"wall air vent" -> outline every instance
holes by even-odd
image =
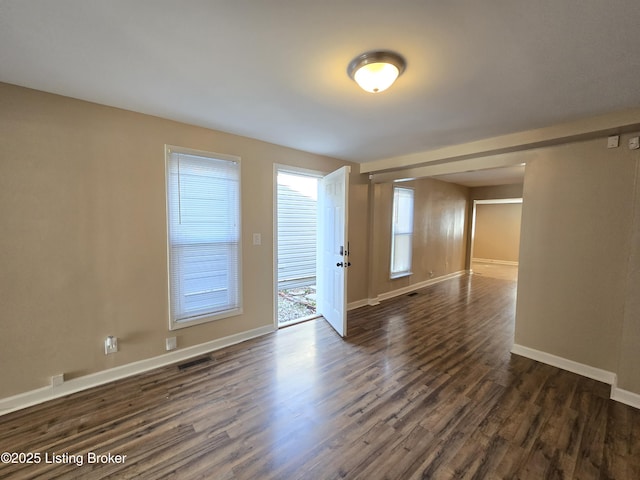
[[[209,362],[212,359],[208,356],[204,356],[206,357],[201,357],[178,365],[178,369],[182,371],[188,368],[201,364]]]

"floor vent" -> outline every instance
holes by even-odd
[[[178,369],[180,370],[184,370],[186,369],[200,364],[209,362],[212,359],[208,356],[204,356],[206,357],[201,357],[178,365]]]
[[[417,296],[418,294],[418,292],[412,292],[407,295],[409,297]]]

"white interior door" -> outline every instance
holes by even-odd
[[[341,336],[346,336],[347,332],[346,298],[347,271],[349,254],[348,249],[347,229],[348,219],[348,184],[350,169],[348,165],[329,174],[320,180],[318,188],[318,213],[319,229],[317,255],[317,301],[318,313],[322,315]]]

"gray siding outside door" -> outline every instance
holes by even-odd
[[[278,184],[277,193],[278,263],[278,289],[296,288],[315,285],[316,277],[316,253],[317,203],[315,199],[285,185]]]

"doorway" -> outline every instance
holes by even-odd
[[[518,269],[521,218],[522,212],[522,198],[513,198],[511,199],[481,200],[474,200],[473,204],[470,257],[470,269],[474,274],[513,281],[517,281]]]
[[[347,336],[347,268],[352,264],[349,260],[348,223],[348,202],[350,166],[343,166],[328,174],[274,164],[274,288],[275,294],[274,321],[277,328],[322,316],[342,337]]]
[[[322,177],[321,173],[294,169],[290,167],[276,167],[276,227],[277,231],[276,246],[276,267],[277,275],[276,314],[278,327],[286,326],[318,317],[316,279],[318,216],[318,181]]]

